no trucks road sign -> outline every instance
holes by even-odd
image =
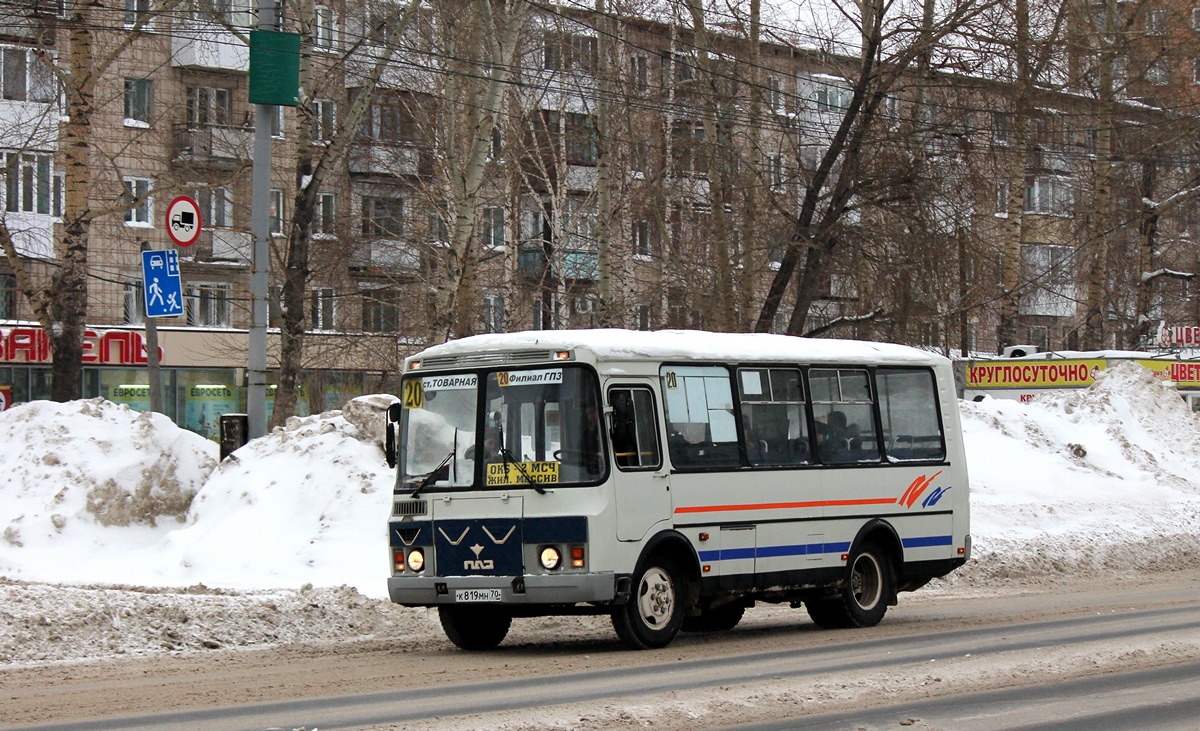
[[[200,212],[197,202],[188,196],[178,196],[168,206],[166,216],[166,225],[168,234],[173,242],[180,247],[186,247],[192,245],[199,237],[202,226],[202,221]]]

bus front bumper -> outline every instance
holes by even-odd
[[[481,603],[535,605],[541,604],[610,603],[623,601],[628,595],[628,578],[621,583],[625,591],[618,592],[618,577],[612,573],[557,573],[517,576],[469,576],[431,577],[406,575],[392,576],[388,578],[388,592],[392,602],[409,606],[429,606],[470,602]]]

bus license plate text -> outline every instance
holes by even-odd
[[[497,602],[501,601],[501,591],[498,587],[491,589],[461,589],[455,591],[455,596],[456,602]]]

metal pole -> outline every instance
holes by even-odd
[[[145,328],[145,344],[147,352],[148,380],[149,390],[150,412],[163,413],[161,374],[156,319],[147,315],[144,320]],[[142,241],[140,247],[143,252],[151,249],[148,241]]]
[[[255,133],[252,166],[251,230],[254,237],[251,276],[251,323],[248,342],[247,395],[248,439],[254,439],[266,435],[266,334],[268,311],[267,301],[270,232],[271,124],[275,111],[274,105],[255,104]],[[258,26],[259,30],[276,30],[278,21],[276,0],[257,0]]]

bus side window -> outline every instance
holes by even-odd
[[[880,368],[876,374],[884,441],[889,462],[914,461],[939,461],[945,459],[945,450],[939,415],[937,394],[932,372],[925,369]]]
[[[611,436],[616,465],[623,471],[642,469],[656,469],[662,465],[653,395],[650,389],[642,387],[617,387],[609,390],[609,398],[612,409]]]

